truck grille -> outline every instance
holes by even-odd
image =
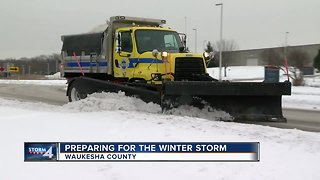
[[[175,81],[182,81],[187,80],[191,81],[194,80],[194,75],[198,74],[205,74],[205,69],[204,65],[203,60],[202,58],[184,57],[180,58],[176,58],[175,63],[175,73],[174,78],[175,76]]]

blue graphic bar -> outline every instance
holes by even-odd
[[[58,143],[42,142],[32,142],[30,143],[24,143],[24,149],[25,161],[81,161],[86,162],[90,161],[127,162],[256,162],[260,161],[260,142],[64,142]]]
[[[135,143],[127,142],[120,142],[118,143],[60,143],[60,153],[71,153],[80,152],[84,153],[91,152],[101,152],[126,153],[130,152],[139,153],[173,153],[171,152],[184,153],[194,152],[203,153],[212,153],[217,152],[234,153],[253,152],[257,152],[258,148],[258,143],[225,143],[219,142],[215,143],[211,142],[146,142],[133,142]]]

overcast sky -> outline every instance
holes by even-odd
[[[320,0],[222,0],[218,1],[214,0],[106,0],[0,0],[0,58],[11,58],[30,57],[43,54],[60,53],[62,43],[59,37],[64,34],[74,34],[86,32],[96,26],[104,23],[111,16],[122,15],[166,19],[168,26],[181,32],[185,32],[185,17],[187,17],[187,28],[188,42],[190,50],[194,50],[195,38],[195,33],[192,29],[196,28],[198,37],[197,45],[198,51],[202,50],[206,41],[211,41],[215,42],[219,40],[220,8],[214,5],[223,1],[224,6],[223,27],[223,37],[227,39],[232,39],[236,41],[241,49],[250,49],[268,47],[283,46],[285,39],[285,32],[289,31],[288,40],[288,45],[295,45],[320,43]]]

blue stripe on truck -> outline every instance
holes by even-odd
[[[96,67],[97,65],[97,63],[96,62],[84,61],[82,62],[80,62],[81,67],[89,67],[91,66]],[[76,62],[69,62],[65,65],[68,67],[78,67],[78,63]],[[102,67],[102,66],[106,66],[109,64],[105,61],[103,62],[99,62],[99,66]]]
[[[128,68],[133,68],[135,64],[139,62],[140,63],[163,63],[163,61],[158,59],[150,58],[129,58],[129,64]],[[81,67],[89,67],[91,66],[96,67],[97,65],[97,63],[95,62],[85,61],[81,61],[80,63]],[[74,62],[69,62],[65,65],[68,67],[78,67],[78,63],[73,61]],[[101,62],[99,62],[99,66],[102,67],[104,66],[108,66],[108,63],[105,61]]]
[[[133,64],[135,63],[139,63],[137,62],[142,63],[163,63],[163,61],[158,59],[150,58],[129,58],[129,62],[130,60],[128,68],[132,68],[134,67]]]

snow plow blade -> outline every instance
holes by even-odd
[[[286,118],[282,115],[282,95],[291,95],[291,83],[289,82],[274,83],[260,82],[225,82],[191,81],[178,81],[174,82],[165,82],[163,87],[162,100],[162,107],[166,109],[179,106],[185,104],[191,105],[202,108],[208,105],[218,110],[222,110],[228,113],[234,117],[234,121],[263,121],[286,122]]]
[[[111,81],[100,80],[92,78],[86,77],[77,77],[76,79],[75,77],[73,82],[75,87],[82,96],[82,97],[86,97],[87,95],[99,92],[110,92],[117,93],[120,91],[124,92],[126,96],[132,96],[137,97],[146,102],[153,102],[159,104],[160,104],[160,94],[154,87],[148,86],[134,86],[130,83],[126,84],[110,82]]]

